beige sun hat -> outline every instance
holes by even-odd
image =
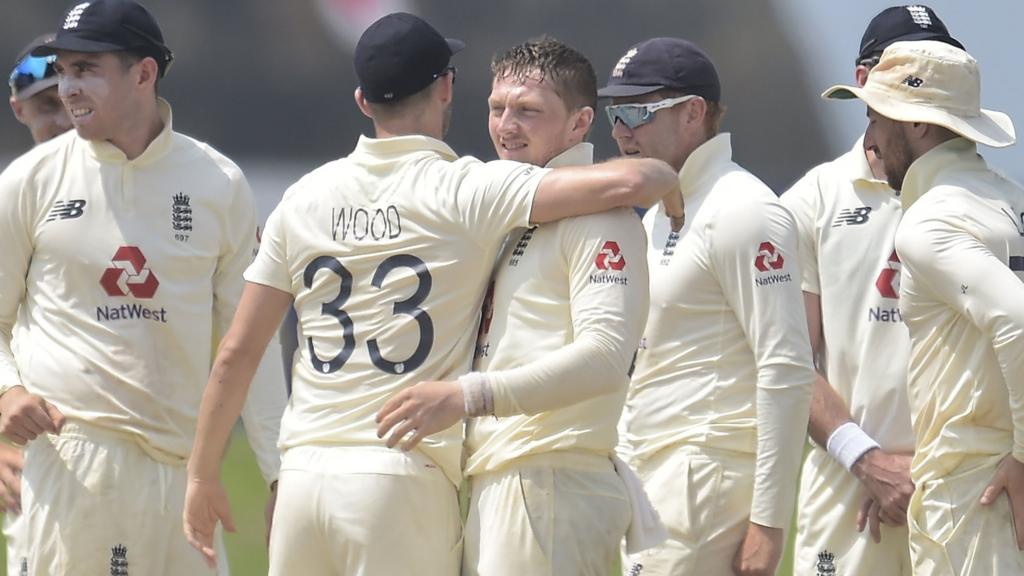
[[[994,147],[1006,147],[1015,143],[1015,130],[1011,119],[1004,113],[982,109],[980,105],[980,74],[976,60],[965,51],[945,43],[934,41],[896,42],[885,49],[878,64],[872,69],[863,88],[848,86],[833,86],[822,94],[822,98],[841,99],[859,98],[881,115],[900,122],[920,122],[944,127],[972,141]]]

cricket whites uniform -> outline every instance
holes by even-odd
[[[201,557],[185,541],[181,529],[186,472],[201,397],[209,373],[214,336],[227,330],[241,293],[243,273],[257,249],[255,210],[252,195],[238,167],[208,146],[172,131],[170,106],[160,100],[164,129],[140,156],[130,161],[111,143],[84,141],[73,131],[37,147],[14,161],[0,176],[0,334],[0,385],[20,385],[56,406],[68,419],[59,435],[44,435],[27,444],[22,487],[28,574],[139,574],[192,575],[209,573]],[[242,416],[266,481],[275,480],[279,464],[275,442],[285,402],[277,353],[266,356]],[[9,346],[13,327],[18,343],[14,355]]]
[[[1005,493],[987,507],[978,501],[1005,455],[1024,462],[1024,220],[1024,189],[990,170],[970,140],[957,138],[941,144],[915,161],[907,172],[901,194],[905,213],[896,235],[896,247],[904,266],[901,296],[902,311],[910,333],[909,396],[916,446],[911,475],[916,487],[908,512],[911,553],[915,574],[940,574],[1001,576],[1024,574],[1024,554],[1016,548],[1013,524],[1024,530],[1024,519],[1013,519]]]
[[[780,198],[797,220],[803,291],[819,295],[826,356],[827,380],[847,404],[854,421],[887,452],[910,454],[914,448],[906,388],[906,373],[909,350],[909,336],[898,305],[900,264],[894,249],[894,235],[901,213],[900,198],[885,181],[874,178],[864,152],[862,139],[852,149],[836,160],[814,168]],[[910,574],[906,526],[882,526],[882,543],[873,543],[868,532],[856,531],[856,516],[866,494],[859,480],[828,454],[824,447],[815,445],[804,462],[798,504],[795,558],[798,573],[814,574],[833,566],[837,574],[870,576]]]
[[[645,214],[651,282],[651,308],[623,414],[633,464],[669,533],[668,543],[631,558],[643,566],[642,575],[693,574],[709,575],[732,574],[731,562],[750,521],[769,527],[788,528],[792,511],[814,375],[799,280],[797,238],[792,216],[765,185],[732,161],[729,134],[721,134],[701,145],[689,156],[679,175],[686,206],[686,224],[677,235],[660,207]]]
[[[461,558],[461,523],[455,488],[461,481],[462,423],[429,437],[410,453],[388,449],[376,433],[375,415],[390,396],[422,380],[451,380],[470,370],[482,300],[492,267],[505,236],[514,229],[528,226],[533,196],[547,169],[518,163],[458,158],[446,144],[430,137],[414,135],[383,139],[361,138],[352,154],[313,171],[291,187],[268,221],[259,255],[245,279],[294,294],[300,329],[300,355],[293,368],[293,393],[281,424],[282,475],[270,552],[271,574],[385,574],[458,575]]]
[[[632,517],[626,491],[610,460],[617,441],[616,427],[625,398],[631,364],[645,323],[648,303],[648,281],[644,230],[634,210],[621,208],[604,213],[567,219],[512,233],[496,266],[491,300],[484,310],[474,369],[486,373],[496,387],[514,379],[516,369],[541,371],[545,389],[526,391],[510,386],[496,392],[496,415],[470,419],[467,438],[469,456],[466,468],[472,487],[463,568],[467,575],[605,575]],[[551,160],[547,167],[593,164],[593,146],[582,142]]]

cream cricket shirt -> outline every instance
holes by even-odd
[[[467,444],[470,453],[466,468],[467,475],[495,471],[527,456],[557,452],[560,458],[569,458],[572,452],[608,458],[617,442],[616,425],[622,411],[631,365],[645,323],[648,305],[648,276],[645,255],[646,240],[642,224],[633,210],[625,208],[588,216],[572,218],[512,233],[496,266],[491,303],[486,305],[476,352],[474,371],[487,372],[496,383],[501,381],[500,372],[530,364],[537,366],[554,352],[572,359],[546,372],[546,381],[551,389],[574,389],[572,404],[535,413],[529,407],[545,400],[535,397],[520,397],[512,387],[507,390],[515,416],[470,418]],[[547,167],[586,165],[593,163],[593,146],[582,142],[551,160]]]
[[[952,474],[960,467],[1012,453],[1017,460],[1024,461],[1024,189],[989,169],[972,142],[958,137],[931,150],[912,164],[904,182],[902,197],[905,213],[896,235],[896,247],[904,266],[901,297],[904,318],[909,328],[911,340],[909,392],[917,448],[912,467],[912,477],[916,485]]]
[[[201,396],[209,373],[214,334],[223,334],[231,322],[243,285],[242,275],[257,250],[255,205],[249,187],[237,166],[209,146],[172,131],[170,106],[160,101],[164,129],[139,158],[130,161],[110,143],[83,141],[74,131],[38,146],[14,161],[0,176],[0,379],[5,386],[20,384],[57,406],[66,416],[130,436],[157,460],[184,465],[191,448]],[[278,354],[268,353],[242,415],[265,478],[276,479],[279,461],[275,444],[285,399]],[[10,353],[12,326],[17,332],[17,354]]]
[[[425,136],[408,136],[384,139],[361,138],[351,156],[321,166],[292,186],[269,218],[258,257],[246,273],[247,280],[294,294],[300,325],[299,352],[293,371],[293,393],[282,422],[281,449],[310,444],[384,446],[376,434],[375,414],[391,395],[422,380],[451,380],[470,370],[481,306],[492,266],[505,236],[515,228],[528,226],[534,191],[547,170],[530,165],[501,161],[484,163],[472,158],[459,159],[445,143]],[[462,423],[423,441],[419,446],[457,485],[461,476]]]
[[[729,134],[720,134],[702,145],[689,156],[679,176],[686,204],[686,224],[679,234],[673,233],[662,209],[652,210],[643,218],[649,241],[648,256],[651,278],[651,307],[629,392],[624,418],[637,467],[661,450],[686,444],[753,455],[757,458],[751,520],[770,527],[787,527],[793,506],[814,375],[799,280],[797,238],[792,216],[765,185],[732,161]]]
[[[814,168],[780,198],[793,215],[797,225],[803,290],[820,296],[828,381],[846,402],[854,420],[888,452],[912,452],[914,447],[906,388],[906,369],[909,353],[909,336],[899,307],[900,263],[894,248],[894,236],[902,212],[899,197],[885,182],[874,178],[864,153],[862,140],[858,140],[852,150],[833,161]]]

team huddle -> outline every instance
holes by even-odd
[[[171,108],[158,89],[174,58],[154,17],[134,0],[95,0],[70,7],[56,33],[31,42],[10,77],[12,110],[38,143],[0,173],[0,434],[0,487],[10,574],[228,574],[219,525],[235,529],[219,467],[239,415],[269,490],[267,517],[270,575],[605,575],[617,561],[628,575],[775,575],[790,526],[795,526],[794,572],[801,575],[1024,575],[1024,466],[1024,189],[987,166],[976,145],[1012,146],[1015,128],[1007,115],[982,109],[978,65],[931,8],[919,5],[889,7],[869,22],[855,62],[855,85],[830,87],[822,97],[863,101],[869,127],[847,153],[812,170],[780,196],[733,160],[730,135],[720,131],[727,92],[709,55],[687,39],[651,38],[627,48],[601,87],[587,57],[551,37],[529,40],[494,56],[487,128],[499,160],[487,162],[456,154],[446,143],[457,71],[452,58],[466,47],[410,13],[391,13],[366,28],[355,49],[355,105],[374,125],[348,155],[311,171],[287,190],[259,235],[252,194],[239,167],[212,148],[173,130]],[[588,136],[601,103],[622,157],[597,163]],[[276,341],[286,314],[297,317],[297,332],[282,335],[291,375],[287,395]]]

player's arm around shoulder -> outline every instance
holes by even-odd
[[[639,206],[647,208],[660,201],[664,203],[668,216],[676,218],[683,218],[683,203],[677,174],[667,163],[651,158],[638,159],[616,159],[589,166],[558,168],[546,174],[537,189],[530,218],[531,223],[541,223],[555,221],[563,218],[601,212],[615,208]]]

